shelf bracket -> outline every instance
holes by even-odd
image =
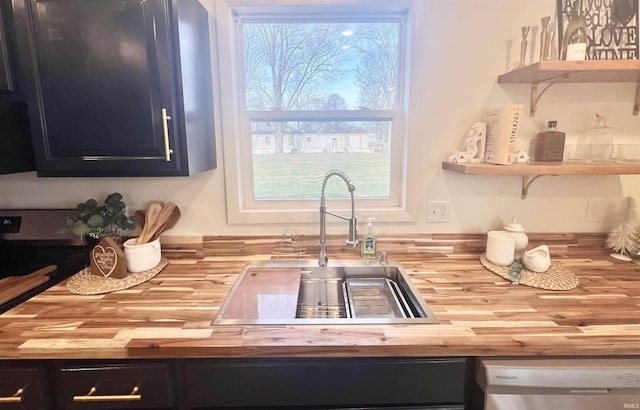
[[[547,175],[555,176],[559,176],[556,174],[544,174],[540,175],[536,175],[532,177],[529,175],[522,175],[522,182],[521,199],[526,199],[528,194],[528,191],[532,183],[537,179],[543,176],[549,176]]]
[[[633,110],[633,116],[638,116],[640,112],[640,77],[636,82],[636,87],[634,103]]]
[[[531,88],[530,107],[529,116],[534,117],[537,110],[537,105],[539,101],[542,96],[550,87],[558,82],[562,81],[569,78],[571,74],[570,73],[557,76],[548,80],[537,82],[532,82]],[[538,87],[542,82],[547,83],[545,87],[538,94]]]
[[[521,199],[524,199],[523,200],[527,198],[529,188],[533,181],[545,175],[537,175],[530,178],[530,176],[528,175],[522,175],[522,182]]]

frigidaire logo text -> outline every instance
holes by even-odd
[[[513,375],[509,376],[505,375],[496,375],[495,377],[496,379],[505,380],[517,380],[517,376]]]
[[[623,406],[624,409],[640,409],[640,403],[624,403]]]

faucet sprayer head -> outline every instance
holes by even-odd
[[[356,188],[351,182],[348,176],[342,170],[334,169],[327,172],[324,178],[322,186],[322,192],[321,196],[324,197],[326,185],[329,178],[334,175],[338,176],[343,179],[346,184],[348,188],[348,191],[352,193]]]

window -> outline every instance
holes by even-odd
[[[355,194],[359,209],[402,209],[404,196],[405,110],[406,25],[408,9],[406,1],[390,7],[377,1],[359,0],[345,3],[314,5],[312,0],[302,5],[278,5],[278,1],[256,6],[237,5],[230,0],[229,55],[235,66],[230,72],[232,76],[234,109],[234,138],[223,136],[226,145],[229,139],[235,148],[225,152],[228,197],[236,197],[229,214],[238,214],[237,222],[259,222],[256,218],[246,218],[246,213],[302,212],[317,209],[323,177],[331,169],[341,169],[349,176],[356,189]],[[327,184],[327,196],[338,199],[350,197],[350,193],[338,181]],[[237,159],[227,158],[228,152]]]

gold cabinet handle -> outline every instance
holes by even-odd
[[[167,111],[166,108],[162,108],[162,120],[163,132],[165,151],[165,161],[171,161],[171,155],[175,152],[170,148],[169,144],[168,125],[168,121],[172,119],[171,116],[167,115]]]
[[[0,403],[19,403],[22,401],[24,392],[24,388],[19,388],[12,396],[0,397]]]
[[[138,401],[142,399],[141,393],[139,395],[139,386],[134,386],[130,394],[126,395],[94,395],[98,389],[94,386],[89,391],[86,395],[80,396],[74,396],[73,399],[74,402],[92,402],[133,401]]]

